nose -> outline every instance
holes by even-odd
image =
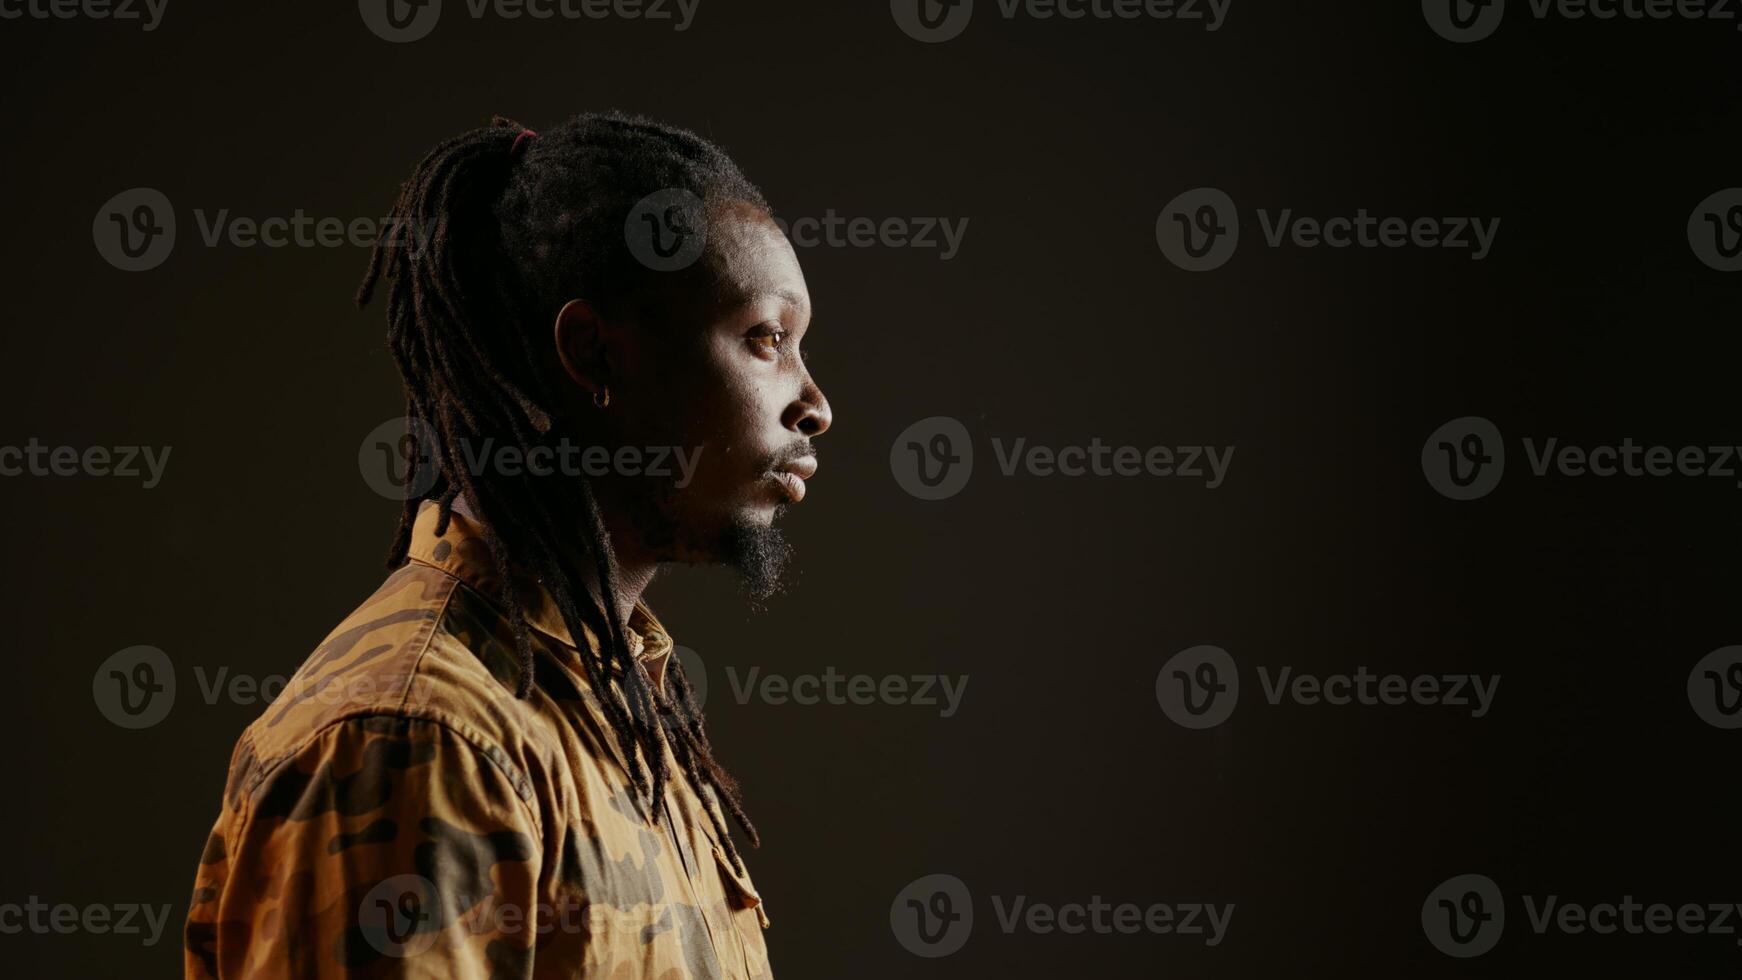
[[[827,431],[832,423],[832,410],[827,399],[807,371],[799,397],[788,407],[782,420],[784,426],[807,437],[815,437]]]

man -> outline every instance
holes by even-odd
[[[669,635],[639,598],[662,562],[731,562],[759,597],[775,589],[788,551],[773,523],[779,509],[800,499],[816,465],[811,440],[830,427],[830,409],[799,354],[812,311],[801,269],[761,195],[718,148],[695,135],[638,118],[587,114],[540,135],[501,120],[436,146],[403,186],[392,217],[407,233],[377,247],[358,302],[386,288],[389,343],[407,389],[409,494],[384,585],[326,639],[235,747],[220,817],[202,856],[186,931],[188,977],[699,978],[769,977],[765,911],[725,822],[728,812],[756,843],[732,780],[717,763]],[[609,458],[610,473],[576,464]]]

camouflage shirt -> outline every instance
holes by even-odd
[[[698,792],[673,759],[664,815],[651,817],[632,792],[615,736],[586,682],[574,642],[546,593],[528,611],[537,658],[536,687],[528,700],[514,699],[518,668],[491,557],[477,528],[456,514],[443,537],[435,536],[436,508],[426,504],[416,523],[408,561],[319,646],[234,748],[221,813],[202,855],[185,929],[187,978],[295,977],[696,979],[770,977],[763,932],[768,920],[754,885],[731,866],[706,809],[719,806],[711,791]],[[632,651],[659,683],[673,646],[670,637],[646,608],[638,605],[630,623]]]

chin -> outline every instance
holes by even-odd
[[[747,524],[754,524],[764,527],[772,525],[792,503],[787,494],[778,483],[770,479],[763,479],[745,487],[743,492],[724,510],[719,519],[719,524],[726,529]]]
[[[692,564],[714,564],[727,566],[738,571],[745,596],[758,603],[784,590],[784,577],[792,556],[792,549],[774,522],[784,504],[757,504],[736,509],[719,520],[684,526],[677,540],[681,543],[671,560]]]
[[[766,509],[758,508],[754,517],[745,517],[733,522],[721,542],[724,562],[739,571],[745,594],[754,601],[760,601],[783,591],[785,574],[792,557],[792,548],[772,522],[782,507],[775,506]]]
[[[783,504],[763,504],[744,509],[733,524],[752,524],[762,527],[771,527],[784,512],[787,506]]]

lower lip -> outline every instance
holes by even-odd
[[[796,503],[803,499],[806,491],[805,481],[794,474],[787,472],[776,472],[773,477],[780,484],[791,502]]]

